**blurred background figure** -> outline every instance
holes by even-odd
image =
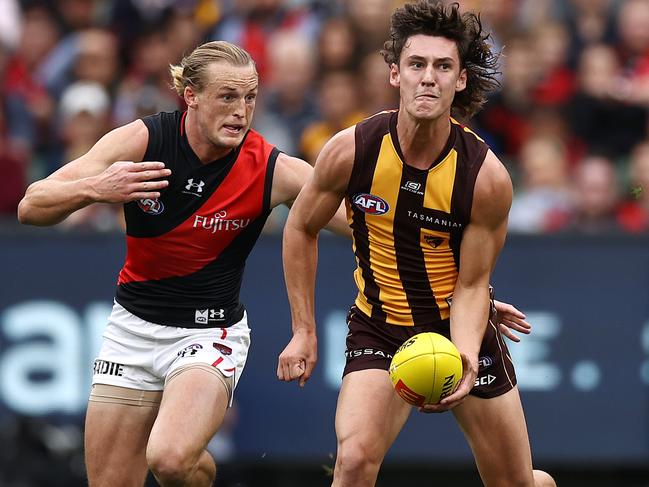
[[[621,88],[619,95],[622,100],[649,108],[649,30],[647,26],[649,22],[649,0],[626,0],[621,2],[617,28],[620,42],[618,48],[622,56],[624,71],[624,83]]]
[[[63,93],[59,106],[61,125],[62,154],[60,160],[66,163],[75,159],[86,153],[111,127],[110,109],[111,105],[109,94],[102,84],[92,81],[79,81],[69,86]],[[123,220],[121,207],[106,204],[89,206],[74,213],[61,224],[63,228],[71,228],[82,229],[86,231],[114,231],[123,229]]]
[[[619,219],[620,202],[618,181],[615,167],[612,161],[604,157],[598,156],[589,156],[579,163],[572,176],[573,186],[572,202],[570,207],[555,211],[549,218],[547,231],[569,231],[588,234],[607,234],[618,233],[622,228]]]
[[[533,42],[529,36],[524,35],[511,39],[503,49],[500,60],[503,77],[500,90],[492,95],[483,109],[472,122],[477,125],[477,129],[494,150],[506,160],[516,157],[530,132],[530,125],[529,118],[535,107],[532,93],[538,74],[538,68],[533,57]]]
[[[569,163],[566,149],[560,140],[547,137],[536,137],[527,140],[521,149],[519,171],[509,221],[509,229],[514,232],[522,232],[531,233],[547,231],[553,227],[552,218],[557,214],[569,211],[572,201],[569,178]]]
[[[647,112],[642,107],[620,100],[618,93],[622,79],[622,70],[615,50],[610,46],[603,44],[592,44],[584,49],[580,55],[577,76],[577,89],[575,95],[566,105],[564,111],[571,131],[592,151],[615,157],[625,156],[634,144],[646,137]]]
[[[399,103],[398,98],[398,91],[391,86],[389,82],[389,68],[381,56],[377,53],[369,53],[360,61],[360,71],[358,74],[358,82],[362,89],[360,99],[364,112],[371,115],[379,112],[385,110],[398,108]]]
[[[361,107],[359,101],[360,95],[358,83],[358,78],[355,73],[348,71],[331,71],[320,76],[317,96],[319,112],[321,117],[307,126],[303,131],[300,143],[300,152],[310,164],[314,164],[319,153],[326,142],[338,132],[363,120],[367,115],[361,111]]]
[[[376,52],[382,48],[390,25],[390,16],[393,10],[394,5],[392,0],[348,0],[345,2],[350,21],[357,36],[361,56],[371,52]]]
[[[333,70],[351,70],[356,68],[359,61],[359,51],[360,47],[353,25],[349,19],[341,16],[342,17],[333,17],[325,21],[322,26],[319,34],[317,47],[319,55],[319,60],[318,65],[320,72],[325,72]]]
[[[318,109],[314,85],[317,59],[315,47],[305,35],[295,32],[285,32],[279,31],[269,39],[269,56],[270,68],[266,77],[260,77],[261,87],[258,106],[253,125],[271,142],[287,153],[299,156],[299,140],[306,127],[318,118]]]

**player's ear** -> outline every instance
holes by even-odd
[[[400,87],[400,75],[399,68],[397,63],[393,63],[391,64],[390,65],[390,77],[389,81],[391,85],[392,86],[396,88]]]
[[[455,91],[458,92],[462,91],[466,88],[467,76],[467,72],[465,68],[462,68],[460,72],[458,79],[456,82],[456,86]]]
[[[193,109],[197,108],[198,104],[196,93],[192,87],[190,86],[186,86],[184,90],[184,100],[188,107]]]

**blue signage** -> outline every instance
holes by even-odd
[[[517,304],[534,324],[533,334],[509,345],[516,367],[535,458],[538,462],[646,465],[649,460],[649,243],[645,238],[510,237],[494,274],[496,297]],[[78,236],[37,231],[24,235],[4,236],[0,243],[0,255],[3,280],[0,296],[0,415],[11,413],[49,417],[57,421],[79,421],[85,412],[92,365],[112,303],[117,276],[124,254],[123,236],[115,235]],[[235,411],[225,430],[237,458],[272,462],[285,460],[330,461],[335,452],[334,413],[344,360],[345,315],[356,294],[352,276],[354,262],[349,241],[324,235],[320,242],[320,261],[316,299],[320,358],[314,375],[302,390],[294,383],[280,383],[276,377],[277,357],[290,338],[290,318],[282,274],[280,238],[263,237],[249,259],[242,297],[248,311],[252,337],[250,356],[235,395]],[[468,462],[472,456],[451,414],[426,416],[415,411],[390,452],[387,461]]]

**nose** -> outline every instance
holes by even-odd
[[[233,115],[238,118],[242,118],[245,117],[246,111],[246,103],[244,98],[241,98],[235,105]]]
[[[427,86],[433,86],[436,84],[435,71],[433,66],[432,65],[428,65],[425,70],[421,81],[422,85]]]

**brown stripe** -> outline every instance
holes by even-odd
[[[383,304],[379,295],[379,288],[375,280],[370,263],[369,234],[364,213],[353,204],[354,195],[361,193],[370,193],[383,136],[388,131],[387,124],[390,113],[376,115],[357,124],[355,131],[355,158],[347,194],[352,212],[352,226],[355,249],[362,277],[365,283],[365,288],[361,290],[367,301],[372,307],[372,318],[382,323],[386,322],[386,315],[382,308]]]
[[[462,223],[462,227],[451,231],[450,242],[456,264],[459,270],[460,260],[460,245],[464,229],[470,221],[474,188],[478,173],[485,158],[488,148],[486,144],[477,138],[475,134],[465,131],[458,123],[451,123],[452,131],[456,132],[457,169],[451,203],[451,213]]]
[[[423,252],[420,242],[421,238],[419,226],[410,224],[409,219],[413,217],[408,214],[408,210],[414,208],[423,208],[424,195],[406,191],[400,191],[395,210],[394,237],[394,242],[397,259],[397,267],[403,288],[407,298],[412,315],[414,326],[418,326],[438,322],[441,318],[440,314],[430,282]],[[404,186],[409,181],[420,183],[422,188],[426,188],[427,171],[420,171],[404,165],[400,187]]]

